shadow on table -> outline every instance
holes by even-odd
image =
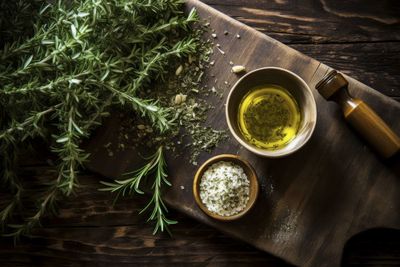
[[[342,266],[399,266],[400,260],[400,230],[389,229],[385,228],[377,228],[362,232],[352,237],[346,244],[343,253],[342,262]]]

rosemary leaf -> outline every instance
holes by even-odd
[[[133,172],[124,175],[131,177],[124,180],[115,180],[114,183],[105,182],[101,181],[100,183],[107,186],[98,190],[103,191],[109,191],[113,193],[117,193],[116,199],[120,196],[130,195],[136,193],[141,194],[145,193],[140,188],[141,181],[152,175],[155,177],[151,188],[152,190],[152,197],[148,204],[139,212],[142,213],[152,207],[153,209],[147,221],[155,221],[155,227],[153,233],[154,235],[159,231],[163,232],[165,230],[170,233],[168,226],[177,223],[177,221],[171,220],[166,217],[168,210],[163,201],[162,198],[161,188],[163,184],[171,186],[170,182],[167,179],[166,164],[163,153],[163,148],[161,145],[155,153],[147,159],[150,160],[144,166]]]
[[[57,201],[62,198],[71,195],[79,184],[78,173],[89,156],[81,147],[82,142],[91,136],[92,131],[101,124],[102,119],[117,109],[124,109],[146,121],[159,133],[167,132],[173,125],[173,113],[170,106],[163,105],[157,97],[146,96],[146,92],[151,89],[154,81],[163,80],[165,74],[170,72],[176,61],[195,53],[200,46],[199,33],[191,27],[198,19],[195,9],[186,16],[183,11],[183,0],[106,0],[100,1],[84,0],[58,1],[28,0],[24,1],[0,1],[0,177],[3,188],[13,194],[8,204],[0,208],[0,223],[3,227],[2,233],[17,238],[22,234],[28,234],[31,229],[40,223],[42,217],[47,213],[54,213]],[[58,174],[51,185],[41,185],[47,192],[39,199],[33,214],[19,220],[13,217],[17,207],[24,207],[20,200],[26,193],[23,189],[23,182],[18,179],[16,171],[20,149],[30,144],[41,138],[49,145],[48,149],[58,157],[57,166]],[[161,186],[170,184],[166,179],[162,150],[158,150],[151,165],[132,174],[132,179],[113,183],[112,191],[122,195],[134,193],[142,194],[141,180],[154,172],[155,180],[151,205],[155,207],[150,220],[156,220],[156,232],[175,222],[165,218],[166,209],[161,199]],[[111,189],[111,184],[105,184]]]

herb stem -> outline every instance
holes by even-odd
[[[176,221],[168,219],[165,214],[169,211],[168,210],[162,199],[161,188],[163,184],[171,186],[170,182],[167,179],[166,164],[163,153],[163,146],[160,146],[155,154],[154,154],[148,158],[149,161],[141,168],[136,171],[124,174],[131,177],[124,180],[117,180],[112,183],[100,181],[103,185],[107,186],[98,190],[102,191],[108,191],[112,193],[117,193],[116,199],[122,194],[123,195],[136,193],[141,194],[145,193],[140,188],[140,184],[143,179],[151,174],[154,174],[154,180],[151,188],[153,192],[151,200],[148,203],[140,212],[140,214],[152,207],[154,207],[147,221],[155,221],[156,223],[153,233],[154,235],[159,231],[163,232],[165,230],[169,233],[168,225],[176,224]]]

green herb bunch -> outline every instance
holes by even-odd
[[[37,225],[44,214],[54,210],[57,199],[64,195],[69,196],[78,184],[77,175],[80,168],[90,155],[79,146],[110,112],[115,107],[127,109],[145,118],[160,132],[165,132],[170,128],[172,121],[170,108],[161,106],[157,99],[148,99],[142,88],[148,88],[153,81],[162,79],[172,63],[195,52],[199,45],[198,34],[192,30],[192,24],[198,19],[194,10],[187,15],[182,12],[183,4],[182,0],[89,0],[59,1],[54,4],[36,0],[15,2],[1,0],[0,27],[0,175],[1,183],[14,194],[9,204],[0,211],[0,224],[9,235],[16,236],[27,233],[33,226]],[[50,148],[58,157],[58,174],[37,204],[35,213],[20,224],[8,224],[16,209],[21,207],[21,199],[24,193],[24,188],[15,171],[21,147],[39,138],[46,140]],[[168,184],[161,147],[150,161],[149,170],[135,173],[134,178],[149,174],[154,171],[156,175],[154,190],[158,190],[161,180]],[[158,222],[169,222],[163,214],[165,207],[158,191],[154,191],[153,204]],[[164,230],[164,224],[158,224],[156,229]],[[10,22],[18,24],[13,30]]]

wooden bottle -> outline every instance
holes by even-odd
[[[360,99],[354,98],[348,93],[348,82],[343,75],[334,70],[333,70],[324,77],[316,86],[316,88],[325,99],[329,101],[334,101],[341,106],[345,118],[369,143],[382,157],[388,158],[400,151],[400,139],[398,135],[392,131],[388,125],[364,102]]]

